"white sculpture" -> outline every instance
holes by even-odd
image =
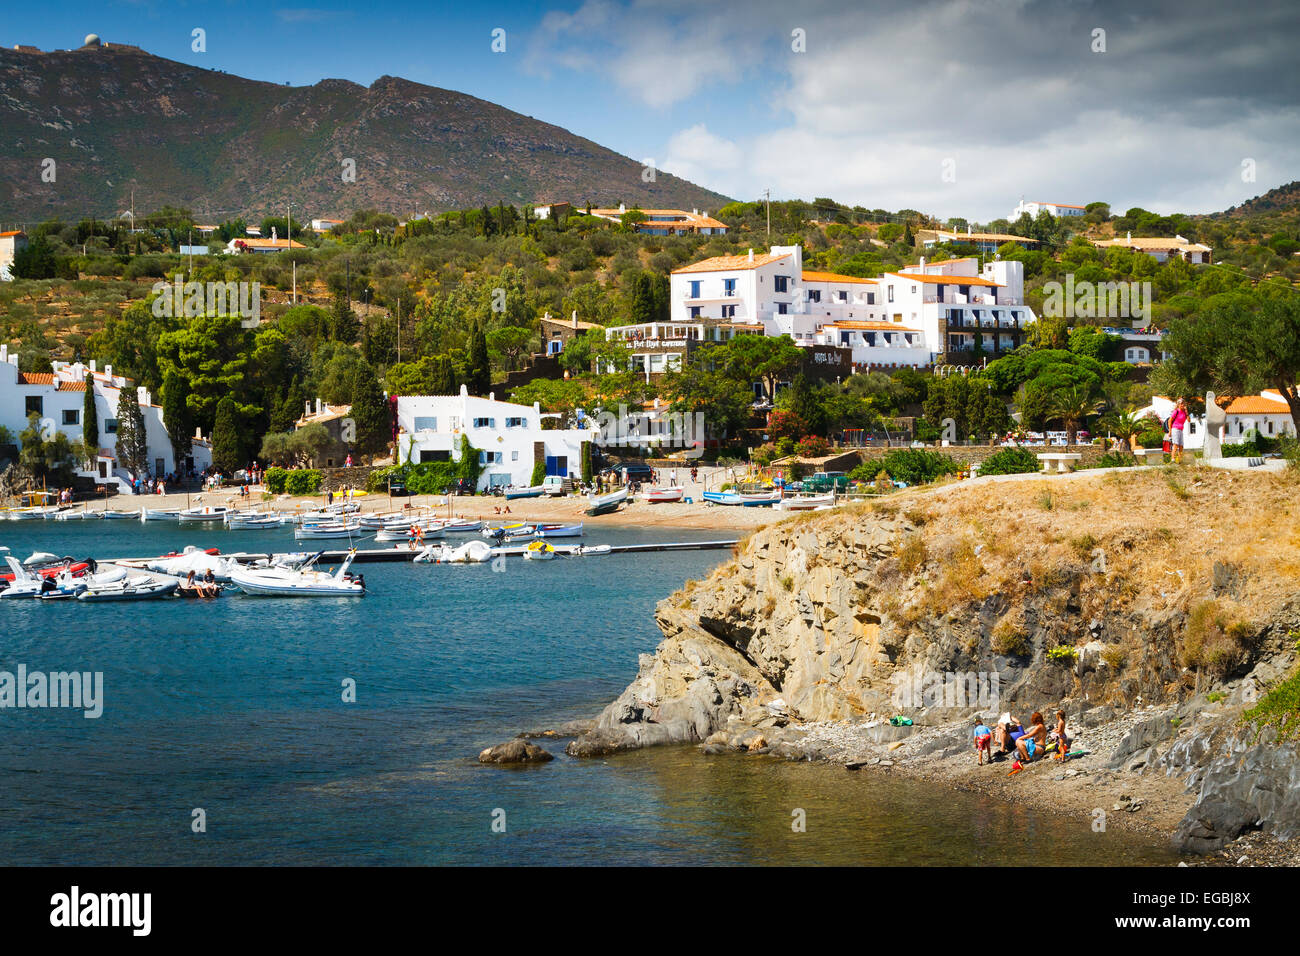
[[[1205,423],[1205,433],[1202,454],[1204,460],[1208,461],[1222,457],[1221,445],[1226,422],[1226,413],[1217,403],[1215,393],[1208,390],[1205,397],[1206,410]]]

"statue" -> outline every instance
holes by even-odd
[[[1223,432],[1226,426],[1226,413],[1217,403],[1215,393],[1211,391],[1207,391],[1205,399],[1206,406],[1205,425],[1205,433],[1202,454],[1204,460],[1208,461],[1222,457],[1222,451],[1221,447]]]

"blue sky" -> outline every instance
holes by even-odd
[[[572,0],[560,3],[339,2],[332,0],[251,3],[244,0],[111,0],[99,3],[47,0],[39,4],[8,3],[0,43],[75,48],[89,32],[177,60],[264,80],[302,85],[337,76],[368,85],[384,73],[465,92],[558,125],[736,198],[828,196],[869,207],[908,208],[986,220],[1008,214],[1019,198],[1194,212],[1219,210],[1298,177],[1300,68],[1292,52],[1300,34],[1300,4],[1287,1],[1227,6],[1202,0],[1151,0],[1136,11],[1124,0],[946,0],[879,3],[844,0]],[[206,30],[206,53],[191,50],[193,29]],[[505,29],[505,53],[491,51],[495,28]]]

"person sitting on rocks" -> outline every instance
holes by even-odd
[[[983,723],[982,718],[977,716],[975,720],[975,725],[972,731],[975,749],[977,753],[977,763],[982,766],[985,754],[988,753],[990,762],[992,762],[990,743],[993,731]]]
[[[1047,730],[1040,712],[1035,711],[1031,716],[1029,729],[1016,740],[1016,747],[1024,763],[1032,762],[1036,755],[1041,756],[1046,743]]]
[[[1018,737],[1024,733],[1023,727],[1018,720],[1006,712],[1000,716],[995,733],[995,741],[999,748],[992,756],[999,758],[1006,756],[1014,749]]]
[[[1066,715],[1064,710],[1059,710],[1056,712],[1057,720],[1053,734],[1057,744],[1057,753],[1058,759],[1063,759],[1068,755],[1071,741],[1067,734],[1066,727]]]

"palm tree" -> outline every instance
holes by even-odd
[[[1075,444],[1079,428],[1086,424],[1089,417],[1100,412],[1105,404],[1097,399],[1092,388],[1081,384],[1077,384],[1071,387],[1058,391],[1053,398],[1051,405],[1053,417],[1060,419],[1065,426],[1067,433],[1067,442],[1071,445]]]

